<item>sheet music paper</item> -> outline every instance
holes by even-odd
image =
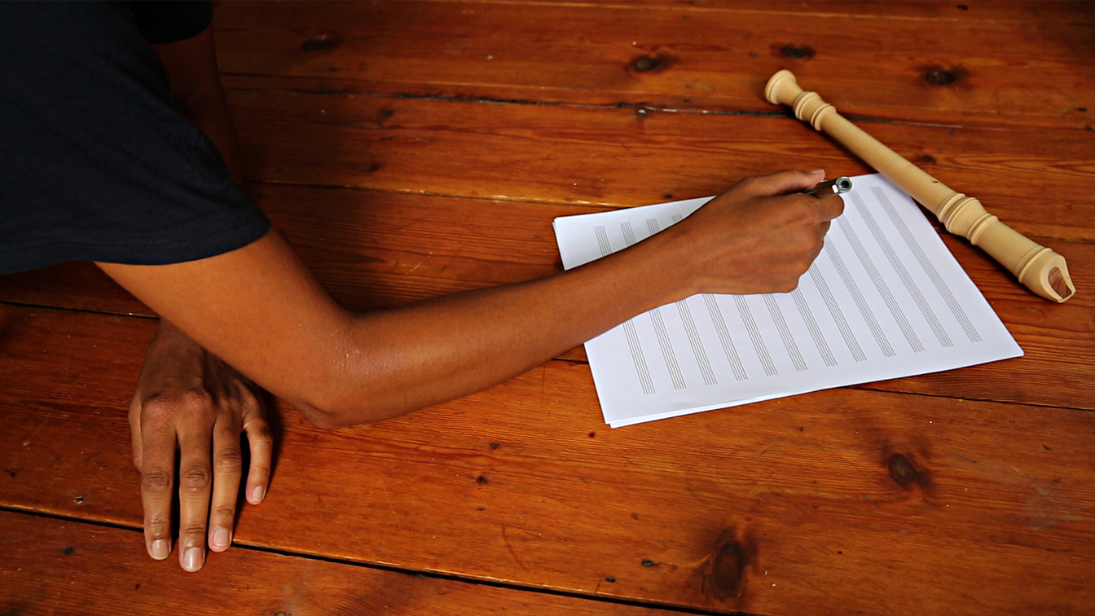
[[[753,295],[697,295],[637,316],[585,344],[605,422],[617,427],[823,389],[933,372],[1021,356],[1023,352],[910,197],[879,174],[853,178],[853,190],[844,195],[845,214],[832,223],[823,251],[793,293]],[[553,224],[565,269],[570,269],[625,248],[685,218],[711,198],[704,198],[556,219]]]

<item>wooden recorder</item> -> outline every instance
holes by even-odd
[[[962,236],[981,248],[1015,275],[1022,284],[1041,297],[1058,302],[1067,301],[1075,292],[1064,258],[1052,250],[1041,246],[1015,231],[987,212],[977,199],[952,190],[841,116],[832,105],[825,103],[817,93],[802,90],[791,71],[781,70],[772,76],[765,89],[766,99],[771,103],[791,106],[797,118],[810,123],[814,129],[828,134],[903,189],[938,218],[949,232]]]

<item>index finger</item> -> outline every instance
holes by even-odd
[[[771,174],[746,178],[743,182],[751,193],[761,196],[774,196],[800,192],[815,185],[824,178],[824,170],[806,172],[794,170],[785,170]]]

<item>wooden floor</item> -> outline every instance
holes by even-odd
[[[194,575],[145,556],[137,472],[131,466],[125,408],[157,321],[145,308],[87,264],[72,264],[0,279],[0,614],[467,614],[1072,614],[1095,613],[1095,5],[1080,2],[951,2],[469,1],[369,3],[219,3],[215,20],[223,78],[240,129],[251,192],[333,295],[355,311],[397,305],[445,293],[549,275],[560,268],[550,222],[557,216],[714,194],[746,175],[792,167],[852,176],[869,170],[841,147],[762,99],[766,79],[782,67],[903,155],[1067,258],[1079,293],[1063,306],[1033,297],[983,254],[949,235],[947,243],[1027,353],[1023,358],[944,373],[823,392],[614,430],[604,425],[581,348],[493,389],[395,420],[334,432],[316,430],[291,408],[279,408],[277,466],[267,502],[241,507],[235,546]]]

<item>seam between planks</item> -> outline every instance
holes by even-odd
[[[556,201],[541,199],[530,199],[503,195],[484,197],[458,193],[446,193],[434,191],[384,188],[372,186],[360,186],[286,181],[247,177],[245,183],[260,186],[266,185],[318,189],[363,191],[367,192],[463,199],[487,202],[538,204],[564,206],[600,208],[596,211],[606,211],[624,209],[648,204],[647,203],[627,204],[586,201],[582,200]],[[1047,242],[1086,245],[1095,244],[1095,239],[1079,238],[1064,238],[1033,234],[1023,234],[1028,238],[1039,243]],[[940,234],[943,238],[953,234]],[[700,195],[699,198],[712,195]],[[679,197],[683,199],[691,197]]]
[[[322,89],[275,88],[251,88],[235,86],[224,86],[227,92],[271,92],[300,95],[365,97],[438,102],[472,103],[600,110],[621,109],[633,109],[644,112],[657,112],[701,115],[787,118],[799,122],[791,110],[781,106],[768,111],[741,109],[713,109],[698,107],[675,107],[644,102],[589,103],[481,96],[471,96],[360,91],[342,88]],[[886,124],[1006,132],[1020,130],[1015,127],[969,124],[958,122],[929,122],[912,119],[896,119],[841,113],[849,121],[861,123]],[[361,80],[346,77],[292,76],[258,73],[220,72],[220,76],[249,78],[283,79],[287,80],[374,83],[400,83],[387,81]],[[925,107],[901,107],[881,105],[865,105],[883,110],[908,111],[940,111]],[[1057,118],[1064,114],[1037,113],[1011,114],[1017,118],[1032,117]],[[420,84],[424,86],[473,87],[477,84],[437,82]],[[1052,129],[1091,132],[1091,127],[1057,126]],[[546,89],[500,84],[484,84],[489,86],[536,90]],[[589,91],[558,88],[546,88],[558,91]],[[615,91],[602,89],[595,92],[611,94]],[[983,113],[981,117],[990,118],[999,115]],[[620,91],[615,93],[626,95],[630,92]]]
[[[128,317],[143,319],[159,320],[158,316],[151,314],[120,312],[90,308],[82,308],[59,306],[29,302],[22,302],[14,300],[0,300],[0,305],[5,305],[26,308],[36,308],[61,311],[85,313],[109,316]]]
[[[293,551],[243,543],[233,543],[230,549],[236,549],[330,563],[334,564],[403,574],[415,576],[530,593],[558,596],[581,600],[646,608],[655,608],[685,614],[724,616],[727,612],[705,610],[672,604],[624,599],[607,596],[593,595],[541,587],[525,586],[470,577],[432,572],[366,562],[335,558],[313,553]],[[63,522],[72,522],[127,532],[137,535],[144,533],[142,527],[49,512],[0,503],[0,511]],[[753,616],[745,612],[728,612],[741,616]]]
[[[536,6],[585,9],[617,9],[690,13],[722,13],[748,15],[787,15],[842,19],[874,19],[886,21],[912,21],[969,23],[971,19],[977,19],[982,23],[1005,24],[1028,24],[1030,20],[1016,19],[982,19],[978,16],[972,18],[964,11],[954,17],[872,14],[781,10],[762,10],[737,7],[728,8],[715,5],[703,6],[691,4],[686,6],[676,5],[656,5],[614,2],[574,2],[543,0],[418,0],[438,4],[487,4],[519,6],[531,5]],[[1091,28],[1092,24],[1068,20],[1065,25]],[[1062,23],[1052,19],[1050,23]],[[951,3],[940,3],[946,6]]]

